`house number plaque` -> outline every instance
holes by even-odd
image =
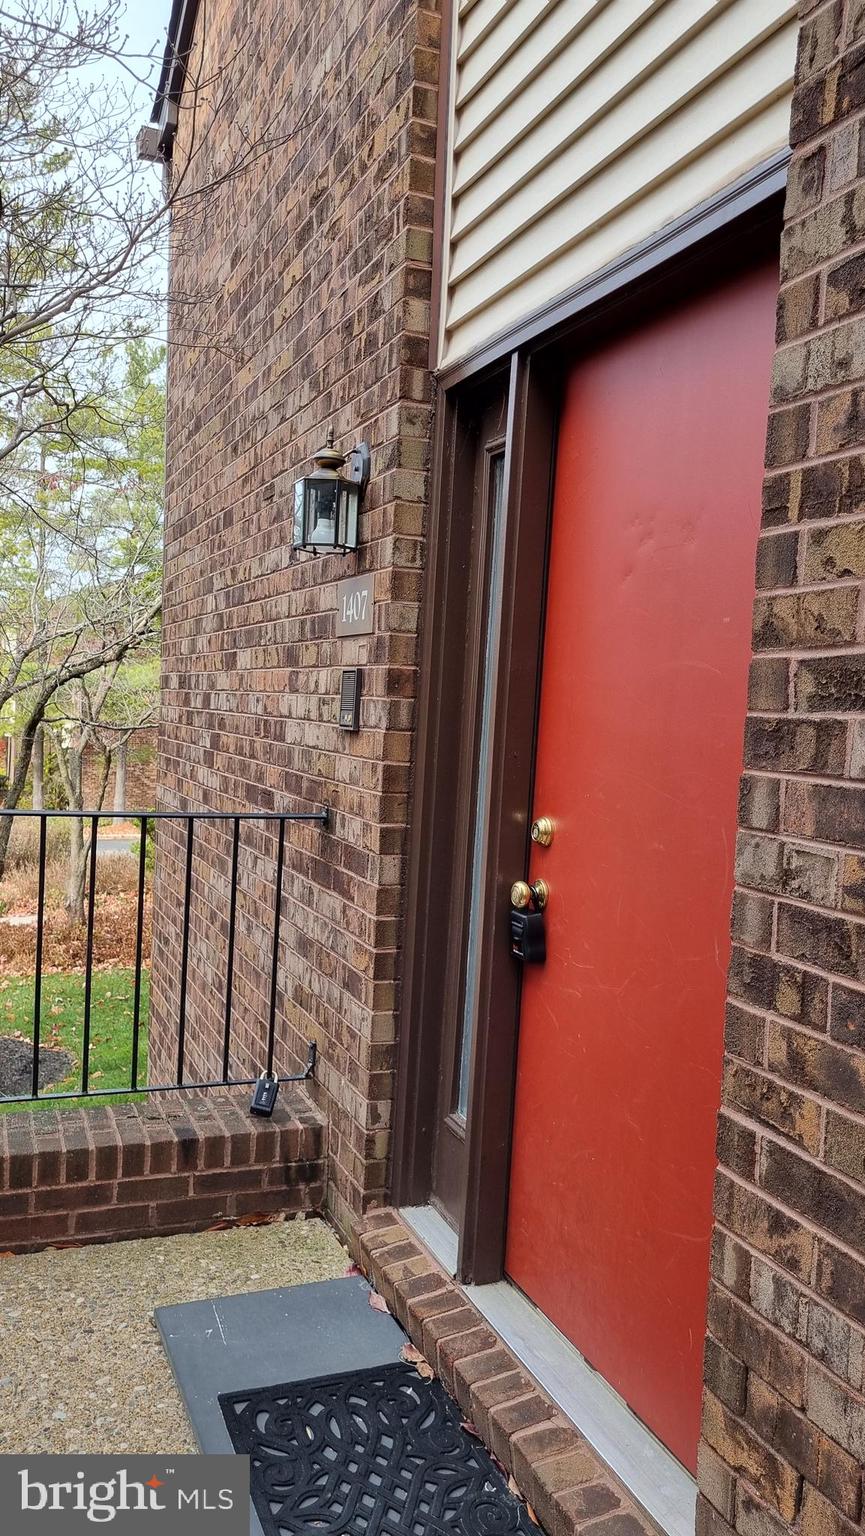
[[[340,581],[337,586],[336,636],[362,635],[372,633],[374,628],[374,600],[373,596],[374,578],[372,573]]]

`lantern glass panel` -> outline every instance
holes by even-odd
[[[312,475],[305,480],[306,511],[305,516],[306,532],[305,543],[311,548],[333,548],[336,542],[336,523],[339,483],[335,478],[320,479]]]
[[[359,487],[356,483],[343,481],[340,485],[339,506],[336,543],[345,550],[355,550],[357,546],[358,511],[360,498]]]
[[[304,547],[305,539],[304,513],[305,507],[305,481],[302,479],[295,482],[294,491],[293,538],[293,547],[298,548]]]

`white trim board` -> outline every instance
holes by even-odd
[[[456,1275],[458,1255],[458,1235],[433,1206],[429,1205],[403,1208],[398,1212],[403,1220],[416,1234],[452,1278]]]
[[[636,1499],[669,1536],[693,1536],[697,1487],[693,1478],[628,1408],[623,1400],[549,1321],[517,1288],[504,1280],[490,1285],[464,1287],[468,1298]]]

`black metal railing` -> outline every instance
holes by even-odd
[[[315,1074],[316,1044],[308,1044],[306,1066],[297,1074],[274,1073],[277,1024],[278,978],[287,824],[308,822],[327,829],[330,814],[326,808],[308,813],[268,812],[164,811],[133,812],[0,810],[0,819],[17,818],[39,822],[33,1009],[33,1057],[30,1093],[0,1096],[3,1105],[123,1095],[255,1085],[259,1076],[238,1076],[231,1073],[232,1028],[234,1020],[234,977],[242,826],[251,823],[266,827],[275,823],[275,869],[269,951],[269,985],[264,1072],[281,1083],[303,1081]],[[43,964],[46,924],[47,828],[53,819],[75,819],[90,827],[84,909],[85,951],[80,1078],[80,1088],[47,1093],[40,1084],[40,1050],[42,1039]],[[90,1072],[99,823],[103,819],[137,825],[139,834],[129,1081],[119,1086],[93,1086]],[[148,835],[155,823],[173,823],[186,829],[182,852],[182,889],[175,1081],[140,1082],[145,916],[147,883]],[[196,825],[230,823],[231,841],[220,1074],[192,1081],[185,1076],[187,1048],[187,1006]]]

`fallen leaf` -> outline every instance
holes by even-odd
[[[471,1420],[466,1420],[461,1423],[461,1427],[466,1433],[475,1438],[479,1439],[481,1438],[476,1426]]]
[[[412,1343],[407,1343],[401,1350],[401,1359],[407,1363],[414,1365],[421,1378],[425,1380],[432,1380],[435,1374],[433,1369],[422,1353]]]
[[[511,1474],[508,1478],[508,1491],[518,1498],[522,1498],[518,1485]]]
[[[526,1510],[529,1517],[534,1524],[540,1527],[540,1522],[531,1504],[526,1501]]]
[[[344,1277],[361,1277],[362,1271],[353,1262],[348,1264],[344,1272]]]
[[[376,1291],[370,1290],[368,1297],[368,1303],[376,1311],[389,1315],[389,1309],[383,1297]]]

